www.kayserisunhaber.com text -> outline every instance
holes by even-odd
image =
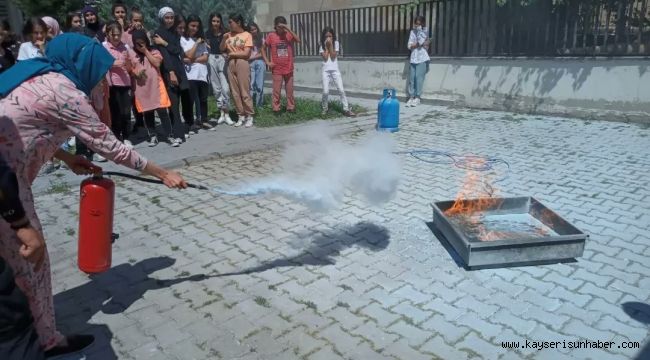
[[[524,341],[505,341],[501,342],[502,348],[509,349],[535,349],[539,350],[546,349],[610,349],[614,348],[625,349],[625,348],[636,349],[640,348],[640,342],[623,342],[619,343],[612,341],[602,341],[598,340],[594,341],[587,340],[563,341],[536,341],[526,340]]]

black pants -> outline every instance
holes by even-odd
[[[194,102],[192,96],[191,91],[188,87],[188,89],[182,90],[180,94],[182,109],[182,113],[185,124],[185,132],[187,133],[189,129],[194,123]]]
[[[163,130],[164,139],[171,137],[175,137],[173,131],[171,120],[169,116],[168,110],[164,108],[158,108],[160,109],[148,111],[143,113],[144,121],[149,137],[156,135],[155,124],[155,114],[157,113],[160,119]]]
[[[196,124],[199,125],[208,121],[208,112],[207,103],[209,92],[209,85],[207,82],[194,80],[190,80],[190,94],[193,101],[195,105],[197,114],[197,119]]]
[[[132,110],[134,118],[135,118],[134,129],[145,126],[144,125],[144,117],[143,113],[138,112],[136,107],[135,104],[135,96],[133,96],[133,101]]]
[[[0,330],[0,359],[15,360],[39,360],[44,359],[44,353],[40,345],[38,337],[33,325],[32,317],[27,298],[15,283],[13,271],[4,260],[0,257]]]
[[[116,137],[121,141],[128,140],[130,133],[132,100],[131,95],[131,87],[111,86],[110,89],[110,94],[109,103],[111,114],[112,130]]]
[[[184,139],[184,135],[186,132],[184,128],[184,124],[182,122],[180,112],[180,105],[181,91],[178,86],[167,86],[167,90],[171,105],[168,110],[170,121],[171,119],[173,137],[176,138]]]
[[[85,143],[83,143],[77,136],[75,140],[76,142],[76,155],[80,155],[84,156],[89,159],[92,160],[93,155],[94,153],[91,149],[87,147]]]
[[[0,341],[0,359],[7,360],[39,360],[44,359],[44,352],[40,345],[38,336],[33,326],[31,324],[27,329],[10,339],[4,341]]]

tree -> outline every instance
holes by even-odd
[[[12,0],[20,10],[22,10],[27,17],[36,16],[44,16],[48,15],[59,19],[62,25],[68,12],[78,10],[83,6],[83,0]]]
[[[129,9],[134,6],[139,7],[144,15],[146,28],[151,30],[157,28],[159,24],[158,13],[159,9],[165,6],[170,6],[176,13],[180,13],[186,16],[193,14],[200,16],[203,21],[206,28],[209,14],[216,12],[221,14],[224,18],[231,14],[235,13],[242,14],[246,21],[251,21],[254,15],[254,11],[251,0],[149,0],[123,0]],[[114,2],[108,1],[102,1],[99,6],[99,11],[101,19],[108,19],[112,18],[111,9]]]

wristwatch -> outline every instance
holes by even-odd
[[[29,220],[26,216],[21,219],[15,222],[11,223],[10,224],[11,229],[16,230],[22,229],[30,226],[31,225]]]

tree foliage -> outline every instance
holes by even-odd
[[[60,19],[62,24],[66,16],[67,12],[79,9],[83,6],[83,0],[10,0],[21,10],[22,10],[27,17],[36,16],[44,16],[48,15]]]
[[[121,0],[130,10],[134,5],[140,8],[144,16],[147,29],[155,29],[158,25],[158,10],[164,6],[170,6],[177,12],[187,16],[193,14],[200,16],[207,27],[208,15],[214,12],[220,13],[224,18],[232,14],[241,14],[247,22],[253,20],[254,10],[251,0],[125,0]],[[55,17],[63,24],[65,17],[68,12],[81,10],[85,2],[93,3],[97,6],[101,20],[112,19],[111,9],[114,1],[106,0],[85,1],[81,0],[11,0],[28,16],[43,16],[47,15]]]
[[[254,14],[253,11],[252,0],[169,0],[123,0],[129,9],[134,6],[139,7],[144,15],[146,29],[156,29],[159,23],[158,14],[159,9],[165,6],[170,6],[176,13],[180,13],[186,16],[194,14],[199,16],[204,22],[206,28],[209,14],[214,13],[220,13],[224,18],[231,14],[240,14],[248,21],[252,20]],[[111,10],[113,2],[104,1],[99,6],[100,15],[102,19],[108,19],[112,18]]]

